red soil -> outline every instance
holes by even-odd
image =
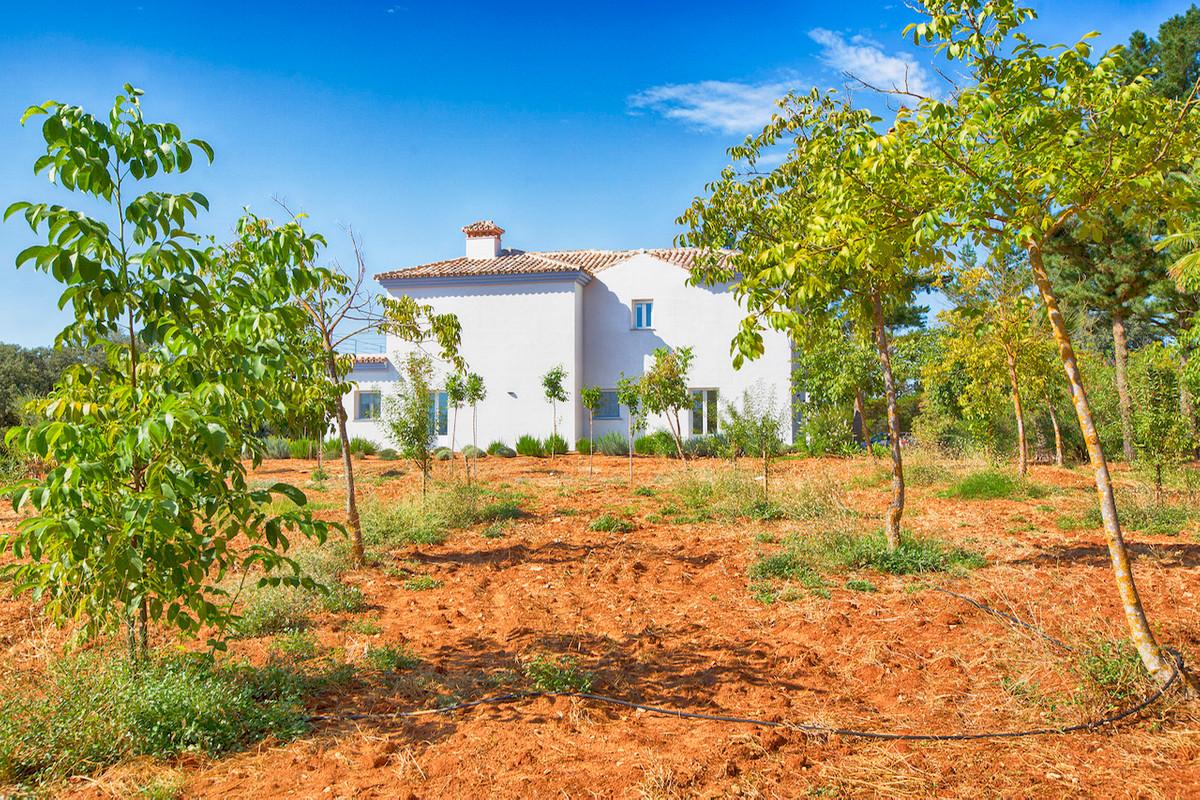
[[[1067,658],[1036,638],[927,586],[942,585],[1020,616],[1073,644],[1123,637],[1123,625],[1100,531],[1060,531],[1053,520],[1094,502],[1085,473],[1035,466],[1032,479],[1063,490],[1042,500],[961,501],[939,498],[936,487],[913,487],[906,524],[913,532],[968,546],[985,553],[990,564],[963,577],[832,575],[829,600],[806,592],[798,600],[764,605],[749,592],[747,570],[758,554],[779,547],[757,539],[812,529],[814,524],[793,521],[684,524],[645,521],[675,499],[668,487],[679,464],[639,459],[637,482],[660,488],[656,497],[633,496],[624,482],[625,460],[599,457],[591,479],[583,457],[488,460],[480,462],[482,482],[521,490],[531,516],[515,522],[502,539],[483,538],[480,529],[454,531],[442,545],[405,548],[346,578],[365,592],[371,607],[361,615],[329,614],[317,618],[316,637],[333,659],[360,662],[366,649],[402,642],[424,661],[415,673],[390,682],[354,682],[344,692],[313,701],[316,714],[380,712],[431,706],[431,693],[468,699],[496,692],[534,653],[569,654],[594,678],[594,691],[678,709],[889,731],[944,732],[1018,729],[1081,719],[1100,710],[1094,705],[1055,711],[1021,693],[1021,685],[1052,700],[1080,684]],[[659,797],[877,796],[882,797],[1171,797],[1200,796],[1200,736],[1195,709],[1178,701],[1160,705],[1136,722],[1094,733],[1002,741],[883,743],[664,717],[559,698],[404,720],[322,722],[297,742],[268,744],[216,761],[193,760],[163,768],[183,771],[187,797]],[[1138,583],[1161,640],[1199,658],[1200,545],[1193,527],[1177,537],[1133,535]],[[862,529],[875,529],[888,497],[885,484],[864,479],[883,465],[830,459],[784,462],[773,485],[784,495],[803,482],[855,481],[847,496]],[[44,627],[21,601],[0,602],[0,644],[9,660],[35,660],[46,654]],[[114,796],[127,791],[120,766],[96,781],[71,784],[79,796]],[[631,514],[640,524],[630,533],[590,532],[588,523],[604,511]],[[260,477],[304,483],[312,463],[283,461],[264,464]],[[412,474],[365,487],[384,501],[418,491]],[[404,589],[405,570],[432,575],[442,586],[420,593]],[[235,641],[230,652],[260,659],[266,641]],[[869,578],[880,590],[869,594],[841,588],[848,577]],[[378,634],[355,633],[351,621],[367,617],[379,624]],[[370,459],[361,468],[371,476],[398,465]]]

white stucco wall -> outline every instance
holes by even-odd
[[[359,392],[376,390],[381,392],[382,402],[387,402],[386,398],[395,394],[399,375],[392,364],[372,364],[358,364],[347,379],[356,386],[350,393],[343,397],[343,403],[347,416],[347,433],[351,438],[358,437],[370,440],[382,447],[393,447],[378,420],[361,420],[357,418],[357,397]]]
[[[483,376],[488,395],[478,409],[478,440],[481,448],[497,438],[512,446],[518,436],[528,433],[545,439],[552,431],[552,409],[545,400],[540,377],[556,364],[562,364],[568,372],[569,404],[558,404],[558,432],[572,445],[579,434],[576,400],[578,393],[578,353],[582,351],[582,327],[578,311],[582,288],[571,274],[558,277],[516,283],[458,282],[448,285],[418,285],[411,281],[400,281],[389,291],[406,293],[421,302],[431,304],[438,313],[455,313],[462,327],[462,353],[470,370]],[[455,448],[470,442],[470,408],[460,409]],[[411,347],[390,337],[386,347],[393,364],[401,364]],[[438,365],[436,384],[441,387],[446,365]],[[439,438],[439,444],[449,445],[449,435]],[[383,436],[379,425],[374,439]]]
[[[765,332],[765,353],[760,359],[746,362],[740,370],[734,370],[729,345],[744,314],[729,290],[686,286],[687,270],[641,253],[626,261],[600,272],[584,291],[583,320],[583,377],[585,384],[613,390],[622,371],[627,376],[640,376],[656,348],[691,346],[695,354],[690,373],[690,388],[718,388],[722,411],[726,401],[740,402],[744,390],[754,387],[775,394],[777,408],[789,417],[785,428],[790,440],[791,386],[791,352],[786,335],[773,331]],[[633,330],[632,312],[634,300],[653,300],[653,330]],[[621,407],[621,420],[596,420],[596,435],[612,430],[626,431],[628,410]],[[648,431],[668,427],[665,418],[650,418],[647,423]],[[681,415],[685,433],[690,430],[690,411]]]
[[[512,446],[519,435],[527,433],[545,438],[551,431],[551,411],[542,394],[541,375],[558,362],[568,370],[569,403],[558,409],[559,431],[570,444],[587,434],[587,413],[578,400],[581,387],[593,384],[612,391],[620,374],[640,376],[656,347],[692,346],[696,355],[691,370],[691,388],[718,388],[721,402],[740,401],[743,391],[752,387],[775,394],[777,408],[791,419],[791,351],[785,335],[771,331],[765,333],[765,355],[735,371],[728,346],[744,314],[728,290],[686,286],[687,271],[646,254],[635,254],[629,260],[602,271],[584,285],[574,275],[434,281],[397,280],[384,287],[432,305],[440,313],[456,313],[462,327],[462,353],[471,370],[484,376],[488,397],[479,407],[479,443],[482,448],[497,438]],[[363,389],[382,388],[385,396],[395,392],[395,368],[361,367],[350,376]],[[346,398],[351,433],[391,447],[380,423],[354,420],[354,394]],[[632,330],[632,303],[645,298],[654,301],[653,330]],[[596,420],[596,435],[612,430],[625,432],[628,411],[622,406],[620,420]],[[470,442],[470,410],[460,410],[456,447]],[[386,349],[393,364],[401,364],[410,347],[390,338]],[[646,430],[666,428],[665,419],[650,419]],[[690,431],[690,411],[681,415],[685,433]],[[444,380],[444,365],[436,383]],[[447,435],[438,444],[450,444]]]

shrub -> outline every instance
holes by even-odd
[[[399,459],[399,453],[393,448],[390,447],[379,450],[378,455],[382,460],[394,461]]]
[[[355,437],[350,439],[349,445],[352,454],[363,456],[371,456],[376,454],[378,450],[377,445],[370,440],[360,437]]]
[[[590,674],[580,671],[575,660],[569,656],[554,657],[539,655],[525,662],[524,671],[533,688],[538,691],[549,692],[589,692],[593,684],[593,678]]]
[[[289,455],[293,459],[309,459],[315,457],[315,450],[316,444],[314,440],[308,439],[295,439],[288,442]]]
[[[602,453],[607,456],[627,456],[629,452],[629,447],[627,439],[624,435],[614,431],[611,431],[596,438],[595,443],[596,452]]]
[[[593,520],[589,525],[589,530],[605,532],[614,532],[627,533],[633,531],[635,527],[631,521],[606,513]]]
[[[305,716],[296,682],[278,668],[257,669],[214,664],[204,659],[182,656],[135,665],[107,654],[88,654],[57,661],[45,674],[0,685],[0,784],[49,782],[70,775],[91,773],[131,756],[170,758],[189,751],[217,756],[249,745],[269,735],[285,741],[305,731]]]
[[[990,499],[1027,497],[1032,498],[1043,497],[1050,492],[1047,488],[1019,478],[1008,473],[993,469],[986,469],[968,475],[943,492],[942,496],[963,499]]]
[[[653,433],[637,437],[634,442],[634,450],[637,455],[673,457],[677,455],[674,440],[668,431],[660,430]]]
[[[308,631],[291,631],[273,641],[269,649],[272,657],[294,662],[310,660],[317,656],[317,643]]]
[[[816,572],[827,569],[873,569],[880,572],[898,575],[957,571],[985,566],[986,560],[979,554],[933,538],[919,538],[903,535],[896,551],[889,550],[883,532],[875,532],[863,535],[844,531],[829,531],[817,535],[792,538],[784,551],[776,555],[763,557],[752,569],[752,578],[756,569],[775,569],[771,565],[777,562]]]
[[[509,493],[501,493],[478,487],[455,483],[430,493],[424,502],[403,502],[386,505],[373,498],[364,503],[361,511],[364,539],[368,544],[390,546],[413,544],[438,544],[445,540],[447,530],[465,528],[473,525],[514,519],[524,516],[519,496]]]
[[[453,459],[453,451],[449,448],[444,446],[435,449],[432,454],[433,459],[439,461],[448,461]]]
[[[576,445],[576,452],[583,455],[587,455],[591,454],[591,440],[587,438],[582,438],[577,440]]]
[[[399,645],[387,645],[379,648],[373,648],[367,651],[366,656],[367,663],[378,670],[388,672],[396,672],[414,669],[420,665],[421,660],[407,648]]]
[[[310,624],[309,616],[313,607],[311,595],[298,588],[280,586],[257,589],[249,597],[240,616],[231,627],[231,633],[237,637],[256,637],[304,629]]]
[[[516,451],[507,446],[504,442],[497,440],[489,444],[486,451],[489,455],[505,458],[510,458],[516,455]]]
[[[531,435],[526,434],[519,437],[516,443],[516,453],[523,456],[534,457],[544,457],[546,454],[545,448],[541,440]]]
[[[285,438],[273,436],[264,439],[264,451],[267,458],[276,459],[287,459],[291,458],[291,451],[289,442]]]
[[[692,436],[684,441],[684,453],[690,458],[711,458],[721,456],[727,446],[726,441],[720,434],[704,436]]]
[[[325,440],[322,445],[323,449],[323,455],[327,458],[337,458],[341,456],[341,442],[336,436]]]
[[[559,434],[553,433],[546,439],[544,444],[547,454],[558,455],[564,454],[568,452],[568,445],[566,440]]]
[[[461,449],[461,453],[464,458],[484,458],[488,455],[487,451],[481,449],[473,445],[468,444]]]

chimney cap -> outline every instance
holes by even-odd
[[[491,219],[477,221],[463,227],[462,231],[468,238],[492,236],[499,236],[506,232]]]

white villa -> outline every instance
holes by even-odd
[[[601,409],[596,413],[595,434],[627,430],[628,410],[617,403],[615,388],[619,376],[640,377],[657,347],[693,346],[695,356],[690,372],[694,406],[681,416],[685,434],[702,435],[716,432],[725,401],[739,402],[745,389],[774,393],[778,410],[788,414],[793,409],[791,348],[784,333],[766,331],[765,355],[734,370],[729,345],[744,314],[727,287],[711,288],[686,285],[697,252],[689,249],[599,250],[531,252],[501,247],[504,230],[488,219],[465,226],[465,256],[383,273],[375,277],[386,291],[432,305],[437,312],[457,314],[462,330],[462,353],[470,370],[483,376],[488,394],[477,410],[479,447],[500,439],[511,447],[520,435],[549,436],[552,426],[551,407],[545,399],[540,377],[557,364],[565,366],[570,400],[558,406],[558,430],[570,446],[588,434],[588,413],[579,401],[580,388],[597,385],[604,391]],[[412,346],[389,336],[385,355],[359,357],[350,378],[356,388],[344,398],[350,433],[392,447],[379,417],[384,397],[397,391],[400,365]],[[430,397],[440,445],[449,445],[449,422],[444,391]],[[456,447],[470,442],[470,409],[460,409]],[[665,420],[649,418],[646,430],[666,429]]]

